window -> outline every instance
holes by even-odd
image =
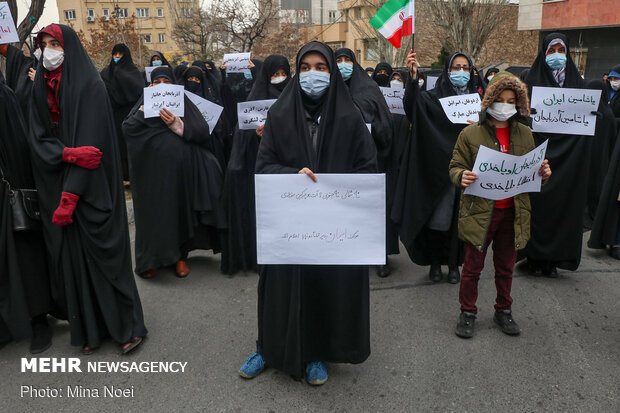
[[[102,10],[102,16],[104,19],[105,20],[109,20],[110,16],[109,9],[105,8],[103,9]]]
[[[192,16],[192,8],[183,8],[183,6],[180,10],[180,13],[181,17],[188,18]]]
[[[89,17],[93,19],[95,18],[95,10],[91,8],[87,9],[87,17]]]
[[[151,34],[143,34],[142,36],[144,43],[152,43],[152,39]]]
[[[162,8],[158,8],[156,9],[157,15],[156,13],[157,17],[164,17],[164,9]]]
[[[76,17],[75,10],[65,10],[64,12],[66,21],[67,20],[75,20]]]
[[[379,60],[379,54],[377,50],[377,42],[375,41],[371,42],[367,40],[364,41],[365,51],[365,59],[363,60],[372,60],[374,61]]]
[[[328,13],[328,19],[329,23],[333,23],[337,21],[339,17],[339,14],[337,10],[330,10]]]
[[[158,36],[159,39],[159,43],[164,43],[166,42],[166,38],[164,33],[160,33]]]
[[[127,18],[128,16],[128,9],[126,8],[120,8],[116,9],[116,16],[120,18]]]
[[[137,8],[136,11],[136,16],[139,18],[148,18],[149,16],[149,8]]]

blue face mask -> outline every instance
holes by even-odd
[[[560,69],[565,66],[567,59],[566,55],[562,53],[552,53],[554,54],[547,55],[545,59],[547,64],[551,69],[556,70]]]
[[[120,60],[122,58],[114,57],[113,60],[116,65]]]
[[[248,81],[253,79],[252,74],[251,72],[244,72],[244,76],[247,81],[248,79]]]
[[[453,85],[457,87],[462,87],[466,86],[470,79],[470,73],[465,71],[462,69],[458,71],[456,71],[450,72],[450,80]]]
[[[321,97],[325,92],[329,86],[330,82],[330,72],[322,72],[314,70],[302,72],[299,73],[299,79],[301,88],[306,95],[312,99],[315,100]]]
[[[162,66],[163,62],[160,60],[156,60],[152,61],[152,66]]]
[[[338,64],[338,67],[344,80],[348,80],[352,76],[353,70],[353,63],[343,62]]]

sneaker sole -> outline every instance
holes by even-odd
[[[327,380],[327,378],[323,380],[317,380],[319,379],[312,381],[308,381],[307,379],[307,383],[313,386],[319,386],[325,384]]]
[[[473,338],[473,334],[469,335],[460,334],[456,332],[455,331],[455,335],[461,338],[462,338],[466,339]]]
[[[239,376],[245,379],[252,379],[258,376],[258,375],[265,369],[261,370],[255,374],[251,376],[241,371],[238,371]]]

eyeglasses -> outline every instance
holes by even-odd
[[[457,70],[455,71],[461,70],[461,69],[465,71],[469,71],[471,67],[467,66],[456,65],[451,67],[451,70]]]

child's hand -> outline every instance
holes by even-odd
[[[547,179],[551,176],[552,172],[547,159],[545,159],[542,164],[538,172],[538,174],[542,177],[542,181]]]
[[[478,177],[474,172],[470,171],[464,171],[462,175],[461,182],[462,187],[466,188],[468,187],[478,179]]]

